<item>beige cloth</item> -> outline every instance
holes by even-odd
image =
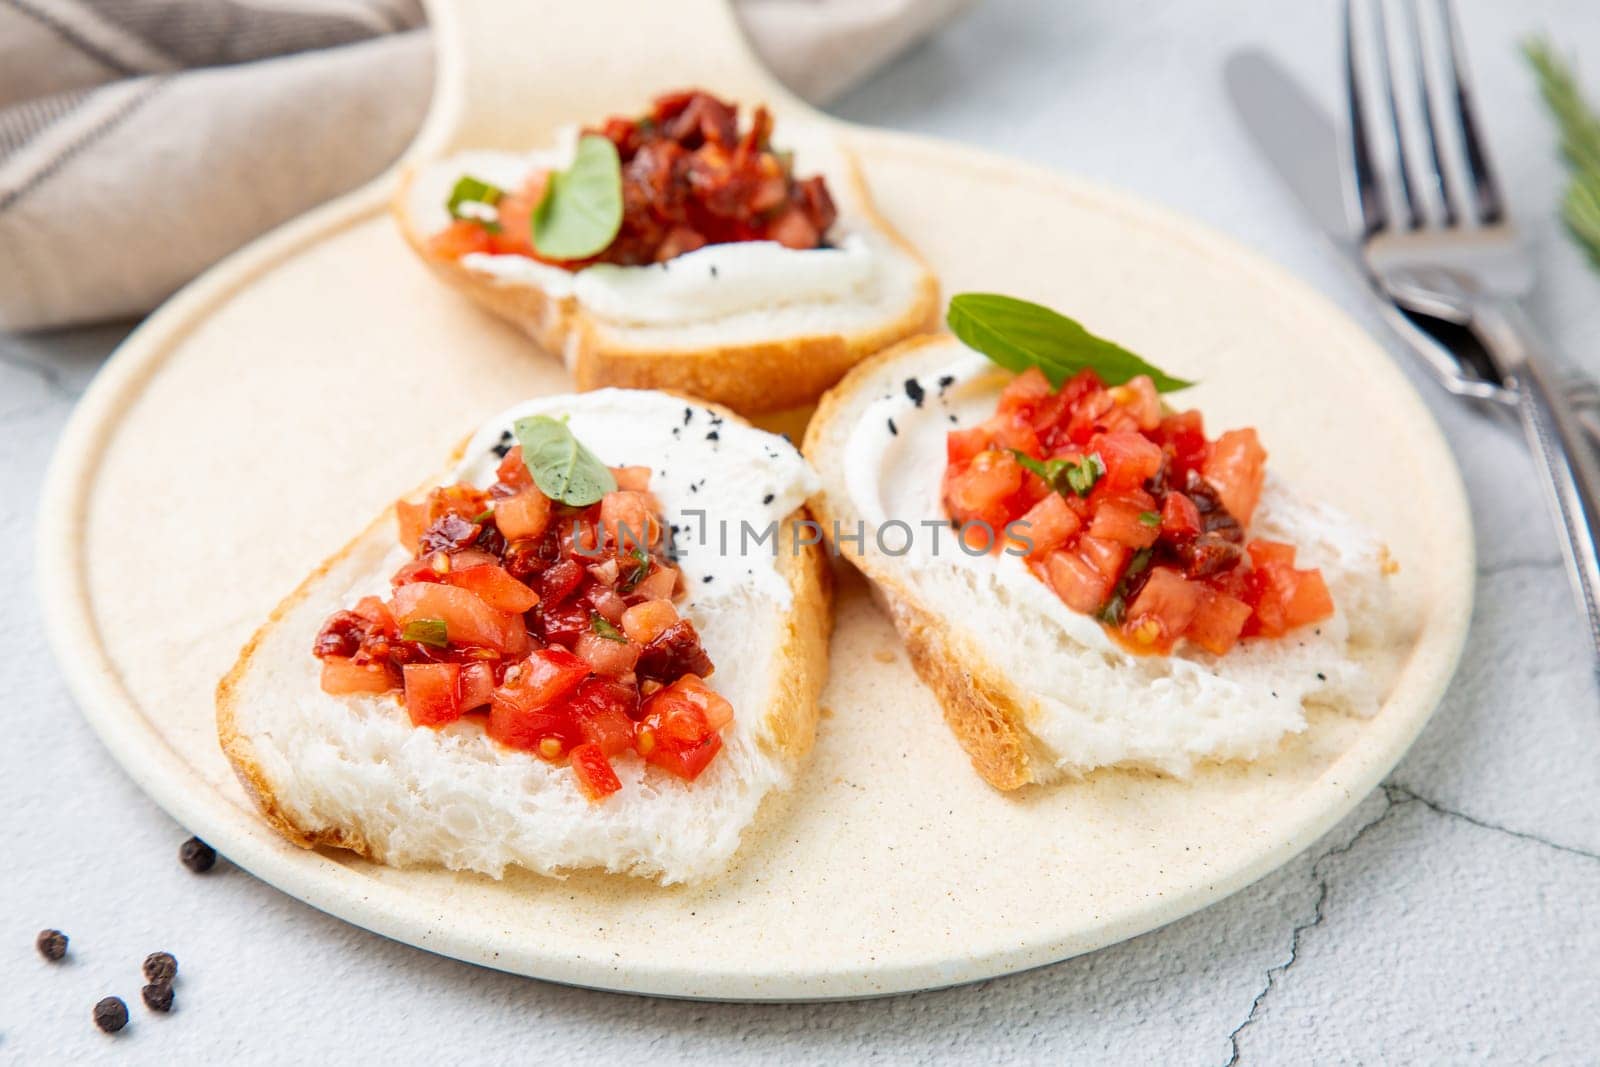
[[[251,238],[376,175],[405,149],[425,112],[432,79],[431,45],[418,0],[0,0],[0,329],[29,330],[128,316],[147,311],[204,268]],[[965,7],[971,0],[734,0],[753,43],[782,79],[814,102],[834,96]]]

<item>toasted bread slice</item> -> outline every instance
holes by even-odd
[[[524,331],[546,350],[564,359],[580,390],[609,386],[664,389],[702,398],[748,415],[807,406],[864,357],[933,325],[938,305],[938,282],[911,246],[880,218],[853,155],[822,128],[785,121],[779,125],[778,141],[795,150],[799,171],[825,175],[840,215],[830,233],[835,248],[796,252],[765,243],[711,246],[652,267],[600,267],[575,274],[514,255],[469,255],[456,262],[432,253],[428,239],[451,221],[443,206],[455,181],[468,172],[514,188],[533,168],[565,165],[562,147],[529,155],[491,152],[461,153],[409,171],[402,178],[391,206],[407,242],[440,278]]]
[[[1008,376],[947,334],[914,338],[857,368],[822,400],[803,447],[823,481],[811,509],[828,534],[875,585],[923,680],[936,693],[951,727],[982,777],[1003,791],[1113,765],[1186,775],[1202,760],[1256,759],[1305,726],[1307,709],[1316,705],[1367,716],[1377,710],[1402,648],[1385,580],[1392,567],[1379,539],[1331,509],[1301,501],[1270,475],[1250,535],[1295,543],[1306,566],[1320,566],[1338,608],[1334,617],[1278,640],[1248,640],[1220,658],[1182,645],[1170,656],[1133,656],[1108,639],[1096,619],[1071,611],[1017,559],[1001,553],[968,553],[948,528],[940,492],[947,432],[987,419]]]
[[[392,507],[302,583],[255,634],[217,690],[219,740],[239,777],[272,826],[297,845],[339,847],[391,865],[435,864],[500,876],[509,865],[549,874],[589,867],[655,878],[665,884],[706,879],[724,868],[767,793],[786,786],[812,745],[825,672],[831,591],[826,559],[806,538],[785,537],[794,552],[757,551],[737,560],[689,547],[680,561],[689,591],[679,607],[695,624],[716,669],[707,681],[734,704],[735,720],[722,731],[724,749],[694,782],[680,781],[628,753],[613,760],[623,789],[599,803],[585,799],[569,768],[498,744],[468,718],[437,730],[414,727],[396,695],[330,696],[321,690],[311,642],[327,617],[365,594],[386,592],[388,577],[409,554],[397,548]],[[706,508],[709,520],[797,523],[807,516],[800,502],[815,483],[792,447],[719,411],[693,408],[701,462],[653,488],[669,517],[687,505]],[[569,414],[575,431],[604,461],[618,465],[643,457],[657,466],[688,462],[683,451],[671,452],[669,430],[686,418],[685,401],[662,394],[608,390],[528,404],[496,419],[467,447],[463,464],[430,486],[474,477],[474,456],[494,446],[501,425],[524,413]],[[682,496],[691,476],[729,479],[728,492]],[[623,418],[635,423],[629,442],[608,441],[596,431]],[[719,513],[716,504],[746,490],[751,503],[732,516]],[[721,441],[704,442],[704,424],[715,416]]]

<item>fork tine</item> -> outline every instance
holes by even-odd
[[[1504,203],[1499,186],[1490,163],[1486,146],[1480,133],[1466,71],[1465,51],[1452,0],[1438,0],[1440,20],[1447,43],[1446,56],[1447,70],[1452,88],[1470,176],[1475,197],[1478,221],[1487,224],[1499,223],[1504,217]]]
[[[1389,122],[1396,153],[1396,169],[1406,227],[1414,229],[1420,226],[1423,218],[1420,205],[1413,189],[1410,177],[1412,166],[1403,135],[1400,113],[1395,93],[1393,73],[1386,22],[1386,12],[1383,0],[1376,0],[1373,22],[1377,64],[1379,71],[1383,95],[1387,103]]]
[[[1344,0],[1343,7],[1345,41],[1345,69],[1350,125],[1350,140],[1351,164],[1362,221],[1364,235],[1371,235],[1385,228],[1388,218],[1388,207],[1381,176],[1374,165],[1369,126],[1360,81],[1360,68],[1352,0]]]
[[[1439,201],[1443,206],[1445,225],[1454,225],[1459,216],[1457,207],[1458,195],[1442,157],[1441,142],[1435,120],[1435,107],[1424,52],[1424,46],[1416,0],[1405,0],[1408,27],[1429,158],[1432,169],[1427,176],[1432,182]]]

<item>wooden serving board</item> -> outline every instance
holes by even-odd
[[[842,571],[832,671],[817,748],[795,791],[766,805],[730,873],[710,886],[671,889],[611,876],[487,878],[438,870],[396,870],[286,845],[257,817],[216,746],[211,692],[250,632],[303,575],[423,475],[479,420],[523,397],[567,388],[561,365],[429,278],[384,214],[391,176],[260,239],[181,292],[122,345],[78,408],[49,475],[40,529],[42,580],[52,640],[85,713],[126,770],[175,817],[254,874],[317,907],[421,948],[540,978],[619,990],[705,998],[847,998],[948,985],[1056,961],[1162,925],[1242,887],[1308,846],[1380,780],[1423,726],[1449,680],[1470,619],[1474,545],[1460,478],[1439,431],[1397,370],[1351,322],[1291,277],[1204,228],[1106,189],[949,144],[835,124],[858,153],[884,214],[929,257],[948,292],[977,287],[1043,299],[1202,384],[1189,395],[1213,425],[1258,425],[1278,471],[1382,531],[1402,567],[1399,588],[1421,623],[1402,676],[1381,713],[1369,722],[1326,716],[1256,765],[1210,767],[1188,782],[1118,771],[1010,797],[993,792],[971,770],[860,580]],[[761,71],[720,0],[465,0],[433,10],[441,56],[437,102],[410,158],[467,146],[530,146],[559,124],[638,108],[657,90],[696,83],[743,101],[768,100],[778,115],[823,121]]]

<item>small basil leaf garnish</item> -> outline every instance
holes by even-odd
[[[1187,388],[1194,383],[1169,375],[1115,343],[1091,334],[1081,324],[1042,305],[1000,294],[962,293],[951,298],[947,314],[947,325],[962,342],[1015,374],[1037,366],[1055,387],[1083,369],[1093,369],[1107,386],[1121,385],[1139,374],[1149,375],[1159,393]]]
[[[550,175],[545,193],[532,217],[532,243],[541,255],[557,260],[581,260],[598,254],[611,244],[620,229],[623,213],[620,157],[614,144],[607,138],[593,133],[580,138],[571,167]]]
[[[599,501],[605,494],[616,490],[617,484],[610,470],[576,439],[564,421],[541,415],[515,420],[513,431],[522,449],[524,463],[538,488],[551,500],[577,507],[585,507]]]
[[[404,641],[414,642],[439,648],[448,647],[448,636],[447,625],[444,619],[436,618],[423,618],[413,620],[405,625],[401,636]]]
[[[503,194],[503,190],[489,183],[470,176],[462,176],[454,185],[446,205],[449,213],[452,217],[477,222],[494,230],[499,230],[498,222],[485,219],[476,214],[465,212],[462,205],[469,203],[480,204],[492,207],[497,204]]]

